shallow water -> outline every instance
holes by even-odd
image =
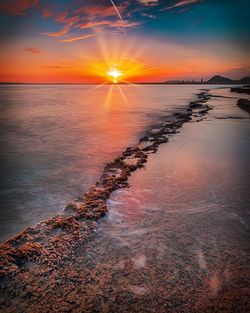
[[[86,311],[97,310],[104,312],[248,312],[250,307],[247,287],[249,271],[249,257],[250,197],[249,188],[250,166],[250,122],[249,114],[235,106],[235,99],[213,98],[207,103],[213,107],[204,121],[185,124],[180,133],[174,136],[169,143],[161,145],[159,151],[150,157],[145,169],[137,170],[129,180],[130,188],[116,191],[108,202],[109,206],[109,213],[105,221],[100,222],[97,234],[89,243],[78,249],[74,262],[67,262],[59,272],[60,276],[63,272],[61,290],[69,285],[69,278],[73,273],[83,278],[86,288],[76,302],[80,305],[86,305]],[[227,90],[217,90],[215,94],[223,96],[229,95]],[[69,294],[74,297],[74,290]]]
[[[6,288],[11,291],[15,290],[14,297],[12,292],[6,293],[7,312],[12,312],[14,308],[19,312],[179,312],[197,313],[212,312],[250,312],[248,281],[250,271],[249,264],[249,228],[250,224],[249,213],[250,201],[249,186],[250,168],[249,164],[250,152],[250,133],[249,114],[238,108],[235,99],[214,97],[207,102],[213,108],[202,122],[191,121],[182,127],[179,134],[175,134],[167,144],[162,144],[156,154],[151,154],[145,168],[134,172],[129,180],[130,188],[117,190],[108,201],[109,211],[108,215],[99,221],[97,231],[89,240],[77,248],[71,256],[47,275],[43,268],[30,264],[26,272],[19,274]],[[209,93],[223,96],[230,95],[226,89],[220,89]]]
[[[100,175],[105,163],[112,160],[129,145],[134,144],[145,130],[166,115],[172,113],[174,109],[185,106],[195,95],[201,86],[105,86],[98,87],[91,85],[14,85],[9,86],[0,86],[0,178],[0,201],[1,205],[0,216],[0,241],[43,219],[54,215],[60,211],[68,202],[87,191],[96,181]]]

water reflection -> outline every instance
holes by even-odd
[[[184,106],[193,97],[199,87],[195,86],[176,87],[168,86],[151,86],[111,85],[96,86],[78,85],[53,86],[39,85],[1,86],[0,125],[1,136],[0,141],[0,166],[1,186],[0,199],[2,208],[0,213],[1,221],[0,227],[2,239],[21,230],[25,227],[57,213],[70,201],[89,189],[97,180],[105,163],[109,162],[128,146],[135,143],[148,126],[159,122],[162,116],[172,112],[174,108]]]

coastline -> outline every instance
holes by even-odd
[[[23,231],[15,236],[8,239],[0,245],[1,264],[0,275],[0,279],[5,279],[19,273],[30,262],[42,265],[48,271],[62,262],[65,257],[69,257],[74,247],[86,241],[97,228],[97,221],[106,214],[108,210],[106,202],[109,198],[112,192],[121,188],[128,187],[128,177],[136,170],[143,167],[147,160],[149,154],[157,152],[159,146],[163,143],[168,142],[169,137],[177,133],[184,123],[188,122],[193,118],[199,123],[211,108],[205,104],[210,99],[207,88],[197,95],[198,99],[196,101],[190,102],[186,109],[175,113],[171,116],[166,116],[166,122],[162,125],[157,126],[142,137],[136,146],[129,147],[118,157],[112,162],[106,164],[102,175],[95,185],[84,195],[67,205],[63,213],[39,223],[32,227],[28,227]]]

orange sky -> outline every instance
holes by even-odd
[[[1,68],[0,77],[0,82],[69,83],[79,83],[113,81],[107,74],[111,68],[117,68],[123,75],[119,78],[123,81],[136,82],[145,82],[175,80],[194,80],[207,79],[216,74],[227,76],[233,78],[239,78],[250,74],[249,58],[246,50],[242,49],[244,43],[242,38],[242,47],[233,40],[227,18],[227,10],[223,7],[217,7],[221,10],[220,15],[225,21],[215,22],[214,15],[217,11],[210,9],[211,3],[205,0],[175,1],[169,0],[164,2],[159,0],[151,1],[141,0],[130,4],[116,0],[119,16],[110,1],[95,1],[87,2],[76,8],[72,1],[63,7],[63,2],[58,1],[58,7],[48,0],[47,6],[38,0],[3,1],[0,5],[0,16],[3,22],[0,29],[1,37],[0,64]],[[231,10],[236,11],[233,6]]]
[[[171,43],[161,42],[160,40],[141,38],[126,35],[126,42],[118,35],[109,36],[100,35],[84,40],[84,46],[81,42],[67,43],[58,42],[53,38],[42,39],[37,45],[33,45],[33,40],[9,42],[0,53],[1,59],[1,68],[0,81],[17,82],[37,82],[35,83],[56,82],[60,83],[65,82],[77,83],[86,82],[102,82],[110,79],[106,74],[109,69],[116,66],[124,74],[121,80],[137,82],[160,81],[176,79],[196,79],[207,78],[216,73],[226,74],[234,69],[241,67],[243,63],[247,64],[247,60],[231,49],[229,53],[218,56],[215,51],[211,54],[211,43],[209,48],[205,45],[190,46]],[[228,49],[227,43],[222,43],[220,48],[219,46],[220,51]],[[202,78],[200,73],[204,73]],[[86,45],[87,40],[89,44]]]

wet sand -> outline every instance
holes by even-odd
[[[106,166],[103,174],[96,186],[84,196],[67,206],[65,214],[28,229],[23,233],[2,245],[2,259],[5,263],[1,273],[2,312],[249,312],[248,286],[249,266],[248,208],[236,201],[232,208],[209,198],[204,202],[206,198],[201,191],[208,193],[213,181],[203,185],[195,185],[195,176],[191,182],[201,195],[200,203],[194,202],[192,189],[188,192],[190,182],[185,185],[185,175],[178,177],[178,167],[174,176],[183,181],[183,188],[175,193],[170,187],[177,182],[171,179],[171,186],[167,187],[166,157],[170,151],[169,168],[173,168],[172,162],[176,159],[175,139],[183,140],[182,147],[189,140],[199,141],[199,135],[204,137],[204,146],[210,145],[205,136],[206,132],[221,130],[213,127],[213,123],[203,126],[214,100],[203,91],[196,102],[191,103],[185,112],[178,112],[161,126],[156,126],[142,137],[138,146],[129,148],[118,158]],[[246,200],[248,195],[240,189],[234,192]],[[172,197],[177,206],[170,207],[165,199]],[[159,205],[155,207],[150,203],[155,196]],[[221,171],[227,180],[226,165]],[[108,219],[98,219],[107,213],[109,208]],[[163,144],[159,152],[155,154],[161,144],[170,141],[167,145]],[[147,183],[157,188],[146,189]],[[142,208],[139,202],[151,205]],[[216,198],[216,188],[211,194]],[[182,193],[192,195],[182,198]],[[218,121],[223,116],[218,112]],[[224,117],[226,124],[230,117]],[[148,163],[145,172],[142,168]],[[181,133],[177,134],[183,125]],[[141,188],[142,180],[145,185]],[[141,169],[130,176],[137,169]],[[193,168],[192,173],[197,173]]]

